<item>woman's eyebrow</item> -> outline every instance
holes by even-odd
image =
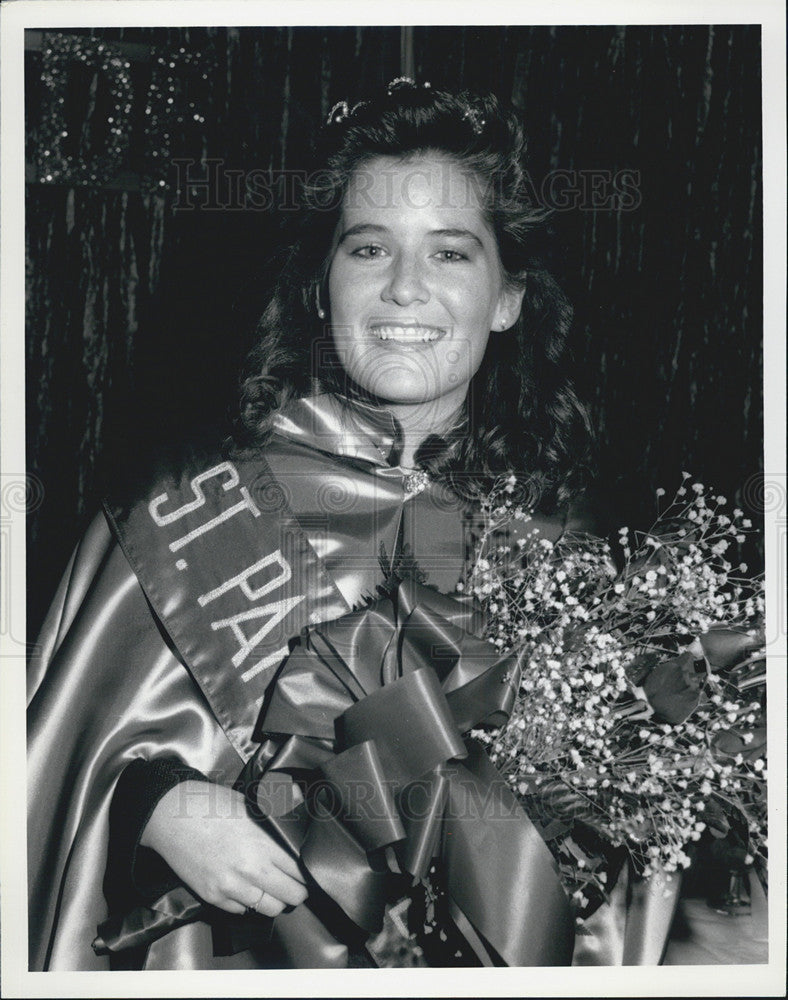
[[[434,236],[456,238],[464,238],[469,239],[476,243],[479,247],[483,249],[484,245],[477,235],[471,231],[457,228],[444,228],[430,231],[430,235]]]
[[[358,235],[377,234],[375,235],[385,234],[389,232],[388,228],[382,225],[370,223],[359,223],[350,227],[343,232],[339,239],[339,243],[350,237]]]
[[[389,228],[382,225],[370,223],[359,223],[350,227],[342,233],[339,239],[339,243],[350,237],[360,235],[384,235],[390,232]],[[462,238],[471,240],[483,249],[484,245],[477,235],[469,230],[458,228],[441,228],[428,231],[428,235],[432,237],[447,238]]]

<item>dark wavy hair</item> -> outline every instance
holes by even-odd
[[[316,298],[327,310],[329,303],[323,290],[332,258],[343,198],[352,173],[371,159],[384,156],[403,160],[427,152],[454,160],[482,181],[488,220],[496,236],[506,283],[525,292],[520,316],[510,331],[491,337],[482,364],[470,384],[464,423],[446,438],[430,435],[417,451],[416,461],[465,496],[487,490],[499,475],[514,471],[527,501],[547,511],[572,500],[583,488],[588,470],[591,438],[588,418],[567,377],[565,351],[573,310],[543,261],[546,212],[532,200],[524,162],[526,139],[516,113],[501,106],[495,96],[443,92],[405,80],[351,109],[337,104],[316,143],[315,165],[303,187],[297,235],[284,254],[273,295],[259,323],[257,344],[249,356],[242,386],[240,439],[262,443],[268,435],[272,414],[290,400],[319,390],[348,391],[347,379],[325,333],[328,321],[317,316]]]

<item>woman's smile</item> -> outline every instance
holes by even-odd
[[[381,323],[370,325],[370,333],[379,340],[389,342],[395,345],[401,345],[410,346],[422,344],[430,344],[442,339],[446,336],[447,330],[443,328],[418,324],[403,324]]]

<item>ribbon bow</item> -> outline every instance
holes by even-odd
[[[307,632],[279,670],[255,731],[261,747],[245,767],[238,782],[265,820],[299,858],[315,883],[367,937],[381,929],[392,871],[422,878],[436,858],[445,880],[453,919],[484,965],[569,965],[574,937],[572,913],[548,848],[483,750],[460,736],[475,725],[505,723],[513,704],[521,671],[520,653],[504,655],[471,632],[474,612],[469,606],[409,580],[367,606]],[[306,904],[275,920],[286,949],[297,954],[297,965],[321,965],[333,942]]]
[[[245,769],[259,808],[300,855],[312,878],[367,935],[381,929],[389,869],[423,877],[436,857],[445,876],[453,917],[483,962],[522,965],[569,964],[573,942],[572,917],[550,853],[503,780],[480,748],[463,740],[460,734],[481,723],[500,725],[507,720],[517,690],[521,665],[517,654],[501,656],[491,644],[471,634],[472,608],[407,579],[389,596],[309,632],[284,663],[262,713],[256,737],[279,740],[277,751],[266,743]],[[307,798],[296,808],[281,779],[307,776]]]

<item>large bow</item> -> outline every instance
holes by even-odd
[[[307,633],[282,667],[258,726],[258,737],[280,740],[274,754],[266,744],[246,768],[258,806],[299,853],[314,881],[368,934],[380,929],[387,897],[387,867],[421,878],[436,857],[444,875],[455,919],[482,961],[521,965],[568,965],[573,949],[573,925],[569,905],[547,847],[482,749],[463,741],[460,734],[481,723],[500,724],[507,719],[519,684],[520,664],[517,654],[500,656],[491,644],[471,634],[472,609],[410,580],[366,607]],[[293,810],[295,789],[281,779],[301,779],[307,798]]]
[[[262,711],[255,735],[262,745],[239,779],[266,822],[298,856],[316,884],[366,936],[380,931],[393,870],[422,878],[435,858],[442,871],[455,923],[484,964],[563,966],[571,962],[574,935],[571,909],[548,848],[485,753],[460,735],[479,723],[500,724],[507,720],[518,686],[521,665],[518,654],[503,655],[470,631],[473,613],[468,606],[409,580],[367,606],[307,632],[283,664]],[[276,920],[281,942],[299,965],[324,965],[332,940],[308,908],[310,902]]]

